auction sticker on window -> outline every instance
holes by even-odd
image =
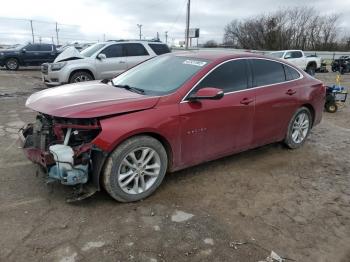
[[[190,59],[186,60],[182,63],[185,64],[192,65],[202,67],[208,63],[206,62],[195,60],[188,60]]]

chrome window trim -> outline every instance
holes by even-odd
[[[297,81],[304,78],[303,74],[299,71],[300,69],[285,63],[282,61],[278,61],[271,59],[267,58],[255,57],[243,57],[239,58],[235,58],[227,60],[217,65],[208,72],[199,80],[197,82],[186,94],[182,99],[180,103],[186,103],[190,101],[186,100],[188,96],[197,85],[213,71],[220,66],[228,62],[234,61],[237,60],[254,60],[252,59],[265,60],[272,61],[278,63],[288,66],[295,70],[299,73],[299,78],[287,81],[266,85],[248,88],[246,89],[229,92],[225,93],[224,91],[224,96],[235,93],[248,91],[251,90],[282,84]]]

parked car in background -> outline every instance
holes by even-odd
[[[6,49],[0,51],[0,66],[5,66],[7,70],[17,70],[21,66],[37,66],[42,64],[46,62],[53,62],[56,57],[57,57],[59,53],[54,44],[28,44],[26,45],[19,45],[12,49]]]
[[[311,75],[314,75],[316,70],[320,68],[321,66],[321,58],[314,56],[307,57],[302,50],[285,50],[283,51],[272,52],[268,54],[270,55],[277,58],[289,60],[287,61],[291,63],[303,70],[307,72]]]
[[[120,40],[116,41],[112,41],[104,42],[95,44],[85,49],[79,53],[77,50],[70,48],[66,49],[52,64],[42,64],[42,74],[44,83],[49,86],[55,86],[70,83],[81,82],[100,79],[110,79],[141,62],[161,54],[169,53],[170,51],[166,44],[156,41],[136,41]]]
[[[74,43],[66,44],[61,46],[58,48],[59,52],[62,52],[69,47],[75,47],[79,52],[85,49],[94,44],[96,43],[82,43],[76,42]]]
[[[290,149],[298,148],[303,145],[312,127],[320,123],[325,102],[325,85],[289,63],[257,54],[208,51],[196,52],[177,52],[157,57],[146,61],[121,74],[110,81],[95,81],[68,85],[38,92],[29,97],[26,103],[27,107],[38,112],[36,123],[30,124],[20,131],[24,151],[29,159],[45,167],[51,180],[58,181],[66,185],[80,185],[88,196],[100,189],[100,182],[114,199],[124,202],[136,201],[151,195],[161,183],[166,173],[178,170],[266,144],[283,141]],[[102,52],[94,52],[97,57]]]
[[[339,72],[342,74],[350,72],[350,57],[348,56],[341,56],[337,59],[335,59],[332,61],[331,68],[333,72]]]

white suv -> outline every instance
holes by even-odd
[[[85,49],[79,53],[74,47],[68,48],[57,57],[53,63],[44,63],[41,68],[43,81],[48,86],[55,86],[70,83],[102,79],[110,79],[114,77],[137,64],[155,56],[170,52],[168,46],[158,41],[142,41],[120,40],[97,43]]]

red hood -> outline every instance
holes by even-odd
[[[113,87],[112,85],[104,84],[98,81],[74,84],[43,90],[32,95],[27,99],[26,104],[27,107],[36,111],[46,114],[59,117],[76,118],[90,118],[147,109],[154,107],[158,101],[160,97],[152,97],[138,94],[121,88]]]

